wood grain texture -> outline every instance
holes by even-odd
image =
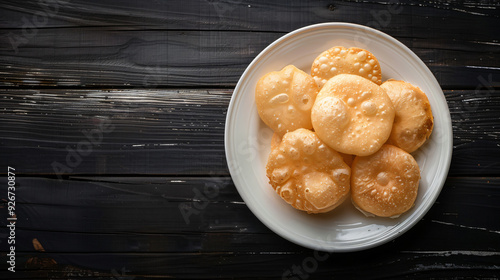
[[[463,23],[473,19],[494,19],[500,17],[498,1],[411,1],[407,0],[382,2],[370,0],[360,1],[321,1],[307,2],[297,0],[268,2],[263,0],[257,1],[243,1],[239,0],[225,1],[220,0],[198,1],[187,1],[181,5],[174,1],[152,1],[116,0],[101,1],[95,0],[81,1],[83,0],[58,1],[58,5],[49,2],[45,5],[36,1],[27,1],[3,0],[0,7],[6,11],[2,23],[5,28],[18,28],[24,24],[22,16],[28,17],[42,10],[50,16],[44,27],[100,26],[155,27],[161,26],[173,29],[186,29],[209,30],[219,29],[232,30],[242,30],[284,32],[309,24],[313,21],[322,22],[334,18],[340,21],[347,21],[356,15],[359,21],[367,23],[376,19],[378,11],[387,10],[391,15],[391,20],[411,21],[413,17],[418,17],[419,11],[427,15],[428,20],[444,21],[437,16],[449,17],[449,25],[460,24],[470,33],[485,34],[495,29],[478,30],[473,26]],[[397,25],[389,26],[388,22],[379,22],[386,28],[401,28]],[[440,30],[446,27],[429,25]]]
[[[233,91],[212,89],[173,90],[79,90],[42,89],[38,90],[0,90],[0,115],[2,119],[0,129],[6,133],[0,134],[1,152],[0,164],[15,166],[20,174],[55,174],[57,169],[62,174],[101,174],[218,175],[228,175],[224,149],[224,136],[225,114]],[[478,175],[493,176],[500,173],[499,123],[500,115],[500,92],[495,90],[445,91],[453,122],[454,144],[453,160],[450,175]]]
[[[456,251],[430,251],[421,253],[405,252],[386,248],[387,251],[375,250],[365,253],[361,259],[359,253],[326,255],[319,252],[319,256],[327,260],[313,262],[316,252],[309,251],[298,254],[261,254],[257,252],[248,254],[215,253],[210,255],[198,254],[165,253],[155,254],[95,254],[91,256],[84,254],[61,254],[58,261],[78,263],[84,267],[76,270],[74,265],[45,265],[41,270],[39,266],[32,265],[32,270],[22,270],[9,279],[39,279],[44,274],[45,278],[100,279],[146,279],[159,278],[204,279],[282,279],[301,279],[300,276],[316,279],[340,278],[345,279],[412,279],[447,278],[451,275],[458,275],[462,278],[496,279],[499,275],[497,266],[499,255],[474,251],[470,252]],[[34,254],[20,257],[20,262],[35,257],[42,261],[46,254]],[[101,268],[95,271],[84,266],[88,267],[97,265]],[[0,276],[11,276],[2,270]],[[302,273],[293,273],[294,268]]]
[[[174,236],[178,234],[271,234],[272,232],[259,222],[255,218],[241,198],[229,177],[152,177],[74,177],[62,180],[32,177],[18,178],[17,202],[19,206],[18,223],[19,229],[36,232],[51,232],[84,234],[120,234],[141,235],[170,234]],[[495,249],[500,243],[492,242],[500,233],[498,205],[500,198],[498,191],[500,184],[498,177],[449,177],[436,203],[424,219],[428,226],[448,227],[452,230],[462,230],[484,235],[475,242],[481,246],[463,244],[472,247],[463,249]],[[39,238],[42,243],[46,244],[45,249],[55,252],[84,252],[90,250],[101,252],[128,252],[134,248],[125,246],[87,247],[83,244],[73,244],[74,248],[65,248],[66,244],[48,243]],[[416,242],[421,250],[444,250],[447,244],[424,244],[434,239],[446,238],[447,233],[429,230],[428,241]],[[222,250],[228,245],[230,252],[233,245],[229,244],[204,248],[187,244],[182,250]],[[138,246],[147,251],[173,251],[180,246],[164,247]],[[461,235],[445,242],[460,243]],[[27,244],[22,250],[29,250],[31,245]],[[187,216],[185,209],[192,209]]]
[[[259,52],[275,40],[288,32],[307,25],[323,22],[350,22],[374,27],[395,37],[415,52],[429,67],[444,88],[475,88],[478,84],[478,77],[491,75],[494,86],[499,86],[500,74],[499,43],[500,30],[493,27],[500,25],[498,3],[439,3],[432,1],[414,2],[409,0],[397,6],[391,2],[356,1],[316,2],[287,1],[271,4],[264,1],[200,1],[179,5],[170,1],[139,4],[135,1],[110,1],[103,4],[98,1],[72,1],[46,12],[38,2],[3,1],[0,6],[6,16],[5,25],[0,28],[0,64],[6,69],[0,72],[0,86],[104,86],[143,87],[170,86],[207,87],[234,86],[246,67]]]
[[[198,174],[227,173],[223,148],[223,140],[225,116],[231,92],[224,90],[89,90],[47,90],[9,91],[0,98],[5,110],[0,113],[4,121],[0,124],[2,131],[2,148],[6,155],[0,160],[6,164],[17,165],[19,173],[55,173],[52,165],[56,162],[69,167],[72,171],[66,173],[109,174]],[[80,162],[73,154],[79,150],[83,151]],[[87,144],[79,147],[80,142]]]
[[[210,178],[77,177],[62,181],[42,178],[19,178],[18,196],[19,218],[17,226],[18,257],[25,262],[29,258],[49,258],[62,265],[47,268],[39,264],[38,268],[52,276],[64,274],[70,265],[105,274],[125,268],[128,275],[149,275],[196,278],[229,277],[245,277],[249,273],[248,265],[253,263],[252,273],[253,277],[279,277],[294,265],[310,262],[316,256],[328,256],[323,261],[317,261],[317,268],[308,273],[321,278],[328,274],[343,277],[352,276],[355,270],[358,277],[367,278],[404,277],[423,279],[430,276],[457,274],[487,277],[497,277],[500,257],[499,195],[500,181],[499,177],[485,178],[449,178],[435,204],[423,219],[405,234],[390,242],[376,248],[361,252],[330,254],[316,252],[291,243],[274,234],[257,220],[242,201],[229,178]],[[178,209],[178,204],[185,203],[208,203],[187,225]],[[209,184],[218,194],[210,198],[195,197],[196,190],[202,193]],[[32,243],[34,237],[42,244],[45,252],[35,252]],[[30,269],[20,268],[29,277]]]
[[[0,6],[0,279],[129,279],[172,278],[199,279],[436,279],[500,279],[500,137],[499,133],[500,117],[500,1],[389,1],[211,0],[201,1],[71,0],[25,1],[3,0]],[[263,225],[252,213],[239,195],[228,173],[224,150],[224,123],[233,88],[243,71],[259,52],[276,39],[297,28],[321,22],[351,22],[376,28],[396,38],[418,55],[435,75],[444,91],[451,113],[454,137],[453,157],[448,178],[436,202],[422,220],[402,236],[381,246],[360,252],[326,254],[301,247],[282,238]],[[6,192],[8,165],[16,167],[16,273],[7,272]]]

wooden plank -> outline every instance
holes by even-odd
[[[476,251],[432,251],[420,253],[410,252],[401,252],[393,248],[385,248],[387,251],[377,250],[363,253],[331,254],[309,251],[297,254],[267,254],[258,252],[247,254],[216,253],[212,254],[182,254],[178,253],[142,254],[131,253],[125,254],[61,254],[54,259],[60,263],[71,263],[71,265],[56,265],[50,262],[52,254],[21,255],[18,260],[23,263],[30,258],[42,263],[30,265],[30,269],[21,268],[14,274],[1,270],[0,276],[12,279],[68,278],[75,279],[102,279],[107,276],[116,279],[156,278],[209,279],[220,278],[227,279],[231,278],[288,279],[304,279],[312,277],[316,279],[329,279],[332,275],[344,279],[356,278],[363,279],[387,279],[394,278],[427,279],[435,277],[451,278],[497,279],[500,275],[498,269],[499,255],[495,253]]]
[[[201,233],[266,234],[271,232],[255,218],[242,200],[229,177],[178,177],[103,177],[73,178],[66,180],[49,179],[32,177],[17,177],[16,202],[19,228],[27,231],[83,233],[93,234],[98,233],[114,234],[119,233],[142,234],[148,235],[163,234]],[[499,200],[500,180],[496,177],[458,177],[448,179],[438,200],[425,219],[425,226],[448,227],[452,230],[469,231],[473,234],[484,235],[475,248],[492,246],[490,242],[484,243],[488,237],[493,238],[499,234],[500,226],[497,222]],[[429,240],[443,238],[448,234],[441,231],[428,237]],[[412,244],[426,247],[424,243],[416,242]],[[434,244],[434,249],[443,248],[438,244]],[[451,238],[449,242],[462,242]],[[6,186],[6,178],[1,180]],[[456,236],[462,238],[464,234]]]
[[[0,51],[0,64],[3,68],[0,74],[0,86],[96,86],[100,87],[119,86],[144,87],[171,86],[233,86],[253,58],[270,43],[283,34],[267,33],[203,31],[131,31],[121,28],[92,28],[81,30],[77,28],[61,29],[40,29],[35,39],[19,48],[18,54],[12,51]]]
[[[450,3],[446,5],[427,0],[417,5],[410,1],[396,7],[390,2],[327,2],[303,3],[299,1],[284,1],[280,4],[213,1],[187,4],[171,1],[157,5],[141,3],[139,9],[134,1],[101,3],[73,1],[61,6],[52,17],[36,18],[43,10],[38,2],[20,3],[13,1],[3,2],[0,6],[7,19],[6,26],[0,29],[4,39],[0,41],[0,64],[5,68],[0,73],[0,86],[119,86],[142,87],[169,86],[234,86],[246,67],[261,50],[285,33],[310,24],[333,21],[351,22],[375,27],[395,37],[410,48],[428,65],[444,88],[474,88],[478,85],[477,77],[492,75],[493,84],[499,87],[500,69],[500,50],[497,39],[500,35],[500,30],[492,27],[500,25],[496,3]],[[35,26],[33,20],[44,23]],[[297,17],[289,15],[301,13]]]
[[[263,226],[243,204],[229,178],[94,177],[63,180],[19,177],[17,192],[18,221],[16,235],[18,272],[13,276],[28,279],[41,275],[60,276],[75,273],[91,278],[119,271],[121,276],[170,276],[188,278],[212,278],[214,273],[220,277],[280,277],[289,270],[298,278],[292,267],[305,265],[308,275],[322,278],[327,276],[352,277],[355,270],[358,278],[383,277],[409,277],[413,279],[425,279],[432,275],[448,275],[483,277],[495,277],[498,273],[500,234],[498,205],[500,201],[500,178],[457,177],[448,179],[436,203],[422,220],[405,234],[388,243],[366,251],[336,254],[328,254],[307,249],[286,241]],[[174,205],[187,202],[210,202],[189,225],[183,222]],[[193,190],[203,192],[207,184],[218,190],[218,195],[196,199]],[[45,253],[36,252],[33,246],[34,237],[43,246]],[[8,275],[2,268],[2,277]],[[4,252],[5,242],[0,246]]]
[[[164,232],[175,232],[179,234],[192,231],[221,232],[269,232],[266,228],[257,220],[242,201],[228,177],[190,178],[162,177],[149,179],[140,177],[132,181],[126,178],[114,179],[110,182],[97,180],[92,177],[87,180],[64,180],[37,178],[26,178],[18,177],[16,181],[18,185],[16,189],[16,202],[19,206],[18,212],[18,227],[31,230],[97,233],[101,232],[116,233],[126,232],[156,234]]]
[[[478,30],[465,23],[471,20],[491,20],[497,17],[499,4],[495,1],[486,1],[438,2],[426,0],[417,3],[409,0],[383,2],[368,0],[362,2],[348,1],[324,1],[304,2],[299,0],[266,2],[262,1],[226,1],[184,2],[174,1],[160,2],[149,0],[138,2],[131,0],[109,0],[105,2],[94,0],[84,1],[80,0],[49,2],[45,5],[36,1],[27,1],[3,0],[0,6],[5,12],[2,24],[3,28],[18,28],[27,22],[21,18],[25,17],[32,22],[39,21],[45,27],[104,26],[124,26],[132,28],[148,27],[153,28],[188,29],[199,30],[203,29],[218,30],[222,29],[285,32],[311,23],[335,20],[346,22],[354,19],[366,24],[374,20],[383,28],[403,31],[402,23],[406,24],[416,18],[427,16],[428,25],[438,32],[443,29],[452,30],[459,27],[476,34],[484,34],[486,30]],[[39,14],[40,18],[33,20],[33,14],[44,12],[48,18],[45,22],[43,14]],[[450,22],[449,26],[436,25],[436,23],[445,21]],[[301,13],[299,17],[289,16]],[[414,29],[418,23],[413,22]],[[398,24],[390,24],[393,20]],[[440,15],[449,19],[439,18]],[[422,34],[427,33],[422,29]]]
[[[182,86],[191,87],[233,87],[245,69],[258,53],[284,33],[230,31],[129,31],[119,28],[91,28],[80,30],[76,28],[60,29],[40,29],[35,40],[31,40],[16,53],[12,51],[0,51],[0,64],[4,66],[0,74],[0,86],[75,86],[106,87],[110,86],[135,87]],[[404,37],[399,39],[416,53],[430,69],[444,88],[475,88],[478,84],[477,77],[492,75],[493,85],[499,86],[500,74],[498,54],[500,49],[495,45],[469,43],[470,50],[455,50],[447,45],[445,49],[429,44],[426,39],[405,39]]]
[[[446,91],[445,95],[448,103],[452,120],[454,139],[454,146],[451,165],[449,175],[456,176],[478,175],[487,176],[498,176],[495,174],[500,174],[500,141],[499,127],[500,111],[497,109],[500,104],[500,97],[499,92],[489,88],[486,90],[483,86],[483,90],[465,91]]]
[[[92,174],[209,175],[228,175],[224,149],[224,134],[225,116],[232,90],[203,89],[183,90],[168,89],[156,90],[85,90],[39,89],[35,90],[0,90],[0,97],[0,129],[1,153],[0,164],[15,166],[20,174]],[[453,122],[454,140],[454,151],[450,175],[494,175],[500,173],[500,154],[498,121],[500,117],[500,91],[483,88],[477,90],[445,91]],[[88,152],[82,143],[91,144]]]
[[[438,30],[454,30],[458,25],[470,33],[487,34],[490,30],[478,30],[466,23],[472,20],[490,20],[499,16],[497,1],[453,1],[439,2],[427,0],[416,2],[407,0],[383,2],[368,0],[362,2],[350,1],[337,1],[333,3],[325,0],[310,2],[304,2],[299,0],[264,2],[266,1],[219,1],[189,2],[169,1],[164,2],[150,1],[143,1],[139,3],[133,0],[110,0],[104,1],[92,0],[86,1],[78,0],[41,3],[37,1],[23,1],[22,4],[14,0],[3,0],[0,6],[5,11],[2,26],[6,28],[19,28],[26,23],[21,17],[25,17],[29,20],[43,22],[43,27],[106,26],[126,26],[132,28],[148,27],[177,29],[210,30],[218,29],[237,30],[245,29],[255,31],[263,30],[279,32],[285,32],[312,23],[329,21],[333,19],[344,22],[355,19],[366,24],[372,21],[377,21],[382,28],[403,30],[400,24],[427,15],[428,26]],[[445,27],[434,23],[445,21],[438,16],[449,17],[446,21],[451,23]],[[43,14],[39,14],[40,18],[33,20],[33,15],[42,11],[49,17],[45,22]],[[398,23],[391,25],[392,20]],[[427,33],[422,29],[422,34]]]
[[[205,174],[220,173],[227,174],[223,145],[225,115],[231,92],[224,90],[123,90],[52,90],[3,91],[0,99],[3,105],[1,129],[2,151],[6,153],[0,160],[3,164],[9,164],[17,168],[19,173],[39,173],[142,174]],[[91,144],[88,152],[79,153],[78,143],[88,143],[80,147],[82,152]],[[65,170],[68,172],[59,172],[55,170]]]

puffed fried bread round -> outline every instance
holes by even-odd
[[[386,144],[377,152],[369,156],[355,158],[352,165],[351,188],[351,197],[355,206],[364,213],[367,212],[380,217],[396,217],[407,211],[413,206],[416,199],[419,185],[420,175],[419,167],[412,155],[401,149],[395,146]]]
[[[255,94],[256,103],[259,115],[262,121],[281,136],[289,131],[293,131],[300,128],[312,129],[310,111],[319,89],[312,77],[301,70],[292,65],[288,65],[280,71],[273,71],[263,76],[257,83]]]
[[[343,202],[349,196],[350,182],[350,168],[343,160],[339,153],[329,147],[318,138],[314,132],[306,129],[299,129],[285,134],[277,148],[271,150],[266,167],[266,173],[271,185],[280,196],[284,200],[295,208],[310,213],[324,213],[332,210]]]
[[[313,62],[311,69],[311,74],[318,85],[321,87],[331,78],[339,74],[352,74],[361,76],[379,85],[382,83],[382,77],[380,65],[375,56],[367,50],[355,47],[347,48],[340,46],[335,46],[321,53]]]
[[[388,80],[381,85],[388,95],[394,106],[396,112],[393,127],[389,138],[388,143],[395,145],[410,153],[416,150],[423,145],[430,136],[433,129],[433,117],[431,107],[428,99],[424,92],[419,88],[407,82],[394,80]]]
[[[392,102],[383,89],[376,84],[360,76],[348,74],[340,74],[330,79],[319,92],[311,112],[312,125],[319,138],[335,150],[342,153],[365,156],[375,153],[388,139],[392,128],[395,112]]]

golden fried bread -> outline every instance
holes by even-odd
[[[312,129],[310,115],[310,111],[319,89],[311,76],[292,65],[288,65],[280,71],[271,72],[263,76],[258,82],[256,87],[255,96],[256,103],[259,115],[263,122],[281,136],[289,131],[293,131],[300,128]]]
[[[379,85],[381,84],[382,75],[379,62],[373,54],[366,50],[360,48],[354,47],[347,49],[341,46],[337,46],[329,49],[320,54],[313,62],[311,69],[311,74],[318,85],[321,87],[331,78],[339,74],[352,74],[361,76]]]
[[[380,86],[360,76],[348,74],[340,74],[329,80],[319,92],[311,112],[312,125],[319,138],[336,151],[347,154],[366,156],[374,153],[387,141],[392,128],[395,112],[392,102]]]
[[[433,117],[429,101],[426,95],[417,87],[409,83],[402,81],[390,80],[383,83],[381,86],[386,92],[390,98],[396,111],[393,127],[389,139],[389,143],[399,147],[410,153],[416,150],[426,142],[430,135],[433,129]]]
[[[361,210],[377,216],[386,217],[396,217],[410,209],[414,204],[418,190],[420,175],[420,171],[417,163],[411,154],[395,146],[386,144],[378,151],[374,154],[362,157],[358,156],[354,159],[352,166],[351,187],[351,198],[356,207]]]
[[[294,131],[286,133],[277,147],[271,150],[266,167],[266,173],[271,185],[280,196],[295,208],[310,213],[322,213],[332,210],[345,200],[349,193],[350,177],[350,169],[337,152],[329,147],[318,138],[314,132],[306,129],[298,129]]]

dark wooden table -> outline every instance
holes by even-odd
[[[370,1],[243,1],[239,0],[175,1],[56,1],[0,1],[0,197],[2,201],[0,220],[1,279],[75,278],[92,279],[108,278],[129,279],[165,277],[188,278],[283,278],[287,279],[464,278],[500,278],[500,1],[406,1],[402,3]],[[384,245],[360,252],[344,253],[315,252],[286,241],[263,225],[245,205],[230,178],[225,158],[223,138],[226,112],[233,89],[244,69],[263,48],[288,32],[310,24],[343,21],[374,27],[398,39],[412,50],[427,64],[444,90],[453,122],[454,141],[452,165],[441,194],[426,216],[407,233]],[[9,201],[15,202],[15,228],[7,227],[10,223]],[[12,252],[15,256],[15,273],[9,270]],[[15,181],[14,196],[8,194],[9,182]],[[15,178],[8,178],[8,166],[15,168]],[[207,195],[206,189],[214,191],[216,195]]]

